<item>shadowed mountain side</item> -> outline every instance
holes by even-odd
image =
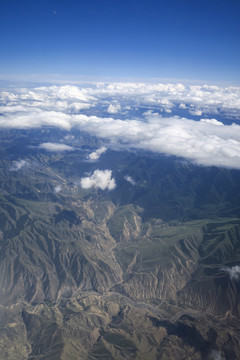
[[[102,292],[121,280],[121,270],[113,252],[115,242],[104,224],[98,225],[93,219],[89,219],[87,212],[82,208],[78,215],[77,211],[56,208],[53,203],[41,203],[28,201],[16,200],[15,204],[8,205],[8,214],[3,211],[2,223],[6,222],[6,230],[2,232],[0,267],[1,303],[15,302],[19,298],[33,302],[43,301],[44,299],[55,300],[63,294],[70,296],[75,290],[93,290]],[[10,213],[10,207],[12,211],[12,217]],[[30,212],[31,207],[35,208]]]
[[[162,359],[180,360],[185,358],[201,360],[211,358],[211,354],[214,350],[222,354],[225,359],[238,359],[239,347],[239,332],[237,328],[238,322],[228,319],[215,318],[195,310],[184,310],[179,307],[167,304],[161,308],[142,302],[133,302],[120,294],[106,294],[102,295],[92,292],[86,292],[70,299],[63,299],[57,304],[40,304],[33,306],[25,304],[23,312],[19,312],[20,308],[12,307],[11,312],[8,311],[4,323],[2,320],[2,338],[5,344],[9,343],[9,348],[4,350],[5,358],[12,359],[16,358],[17,349],[23,356],[18,359],[60,359],[64,360],[73,359],[81,360],[93,359],[128,359],[151,360]],[[22,328],[22,334],[16,333]],[[1,360],[5,359],[0,355]]]

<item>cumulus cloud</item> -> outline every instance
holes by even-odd
[[[44,86],[36,88],[31,92],[29,92],[29,95],[35,99],[40,100],[44,97],[44,99],[47,95],[49,97],[54,96],[54,98],[57,98],[63,100],[70,99],[84,101],[88,101],[89,97],[85,89],[70,85],[65,85],[63,86],[52,86],[48,87]]]
[[[233,281],[234,280],[239,280],[240,278],[240,266],[236,265],[237,266],[229,267],[225,267],[220,270],[223,271],[227,273]]]
[[[107,139],[112,146],[120,146],[128,148],[138,148],[183,157],[201,165],[212,166],[221,166],[240,169],[240,127],[238,123],[224,124],[215,118],[203,119],[195,121],[190,118],[181,118],[174,114],[175,109],[183,108],[200,113],[211,114],[221,112],[221,116],[231,113],[237,119],[240,112],[240,87],[225,87],[204,85],[200,86],[186,86],[182,84],[109,83],[95,83],[85,87],[67,86],[60,86],[40,87],[32,89],[18,89],[1,92],[2,102],[0,122],[0,127],[24,129],[48,126],[54,126],[61,129],[70,130],[75,127],[92,135]],[[83,114],[84,108],[95,106],[99,110],[94,114],[100,114],[99,109],[103,109],[107,101],[109,105],[109,117],[93,116],[90,112]],[[62,144],[42,145],[47,151],[57,151],[72,150],[72,148]],[[158,113],[163,111],[172,112],[171,116],[163,117]],[[138,117],[130,115],[133,109],[140,109]],[[120,111],[124,109],[116,120],[110,114],[115,114]],[[93,161],[100,154],[96,151],[92,156]]]
[[[126,175],[125,174],[124,179],[133,185],[133,186],[137,184],[136,183],[135,180],[130,176]]]
[[[191,115],[200,116],[202,116],[202,110],[200,109],[190,109],[189,112]]]
[[[62,191],[62,189],[61,185],[58,185],[54,187],[54,191],[56,194]]]
[[[110,104],[107,110],[107,112],[111,114],[115,114],[119,112],[121,110],[121,106],[118,104]]]
[[[69,105],[68,106],[69,109],[74,111],[79,112],[80,110],[87,109],[91,108],[93,106],[92,104],[79,102],[77,103],[72,103]]]
[[[98,188],[102,190],[112,190],[116,187],[116,183],[114,178],[112,178],[112,171],[110,170],[100,170],[98,169],[94,171],[94,173],[90,176],[84,177],[80,179],[80,184],[83,189],[88,189],[93,187]]]
[[[89,154],[88,157],[91,160],[98,160],[101,155],[102,154],[107,151],[107,148],[103,146],[103,147],[100,148],[96,150],[96,151]]]
[[[71,141],[75,139],[75,136],[73,135],[69,135],[69,134],[65,136],[64,139],[68,141],[70,140]]]
[[[184,103],[180,103],[179,106],[179,108],[184,109],[188,108],[187,107]]]
[[[222,356],[221,352],[216,350],[212,350],[211,354],[210,355],[210,359],[213,360],[225,360],[225,358],[226,357]]]
[[[23,160],[19,160],[17,161],[13,161],[13,163],[10,169],[12,171],[17,171],[24,167],[28,164],[27,161]]]
[[[57,152],[70,151],[74,150],[74,148],[70,146],[64,144],[58,143],[53,143],[47,142],[39,145],[39,148],[43,149],[50,152]]]
[[[219,126],[223,126],[224,124],[221,122],[215,119],[202,119],[199,121],[208,123]]]

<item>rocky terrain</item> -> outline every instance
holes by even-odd
[[[0,179],[0,333],[0,359],[38,360],[133,359],[151,360],[178,359],[222,359],[231,360],[240,358],[239,302],[240,290],[240,206],[239,171],[211,167],[201,168],[177,159],[116,151],[108,152],[99,160],[98,167],[104,170],[106,163],[112,170],[118,186],[110,192],[95,188],[85,189],[79,185],[80,178],[97,167],[95,163],[86,161],[86,154],[99,146],[96,139],[79,138],[82,151],[54,154],[34,148],[40,135],[23,131],[19,133],[6,133],[1,144]],[[24,166],[18,167],[20,157],[25,159]],[[132,182],[124,180],[125,175],[131,176]]]

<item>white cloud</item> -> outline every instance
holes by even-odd
[[[54,86],[46,87],[44,86],[36,88],[30,93],[36,100],[36,96],[38,95],[37,99],[42,99],[42,96],[46,95],[50,97],[54,95],[54,98],[62,99],[70,99],[82,101],[88,101],[89,97],[87,94],[87,91],[83,88],[81,89],[78,87],[70,85],[66,85],[62,86]]]
[[[130,176],[126,175],[125,177],[124,175],[124,179],[133,185],[133,186],[137,184],[136,183],[134,179]]]
[[[24,167],[28,164],[27,161],[23,160],[19,160],[17,161],[13,161],[13,163],[10,169],[12,171],[17,171]]]
[[[88,189],[92,187],[99,188],[102,190],[112,190],[116,187],[116,183],[114,178],[112,178],[112,171],[110,170],[105,170],[103,171],[98,169],[94,171],[94,173],[90,176],[81,178],[80,183],[81,187],[84,189]]]
[[[14,91],[3,91],[0,95],[3,102],[0,110],[5,114],[14,113],[14,112],[19,114],[26,112],[34,112],[39,113],[46,111],[59,113],[61,117],[61,112],[67,113],[78,112],[83,109],[88,109],[95,105],[95,98],[91,95],[88,92],[85,88],[81,88],[74,86],[64,85],[66,86],[44,86],[31,89],[21,88]],[[13,123],[13,127],[15,127]]]
[[[210,359],[213,360],[223,360],[226,358],[222,356],[221,352],[216,350],[212,350],[211,354],[210,355]]]
[[[240,87],[225,87],[204,85],[200,86],[186,86],[182,84],[122,83],[96,83],[80,87],[68,85],[62,86],[44,86],[31,89],[17,89],[9,91],[2,91],[1,97],[5,103],[3,106],[9,103],[14,106],[23,105],[22,100],[24,100],[24,107],[39,107],[42,109],[50,109],[54,111],[58,109],[56,105],[57,101],[67,110],[76,107],[81,109],[86,107],[93,106],[98,102],[113,97],[114,99],[110,108],[122,107],[123,100],[127,98],[128,104],[123,104],[128,106],[145,105],[149,103],[158,104],[169,109],[172,108],[173,104],[177,104],[180,108],[186,104],[190,104],[195,108],[215,112],[220,108],[222,113],[229,110],[240,109]]]
[[[98,149],[94,152],[90,153],[88,156],[90,160],[98,160],[101,155],[102,154],[107,151],[107,148],[103,146],[104,147],[102,147]]]
[[[64,144],[58,143],[54,143],[46,142],[48,143],[43,143],[39,145],[39,148],[52,152],[59,152],[66,151],[70,151],[74,150],[74,148],[70,146]]]
[[[184,109],[188,108],[187,107],[184,103],[180,103],[179,106],[179,108]]]
[[[0,127],[4,127],[20,129],[25,129],[36,128],[44,126],[53,126],[64,129],[70,130],[71,126],[70,119],[70,115],[61,112],[49,111],[34,110],[30,110],[26,113],[18,113],[8,114],[5,116],[0,117]]]
[[[73,103],[69,105],[69,108],[74,111],[79,111],[83,109],[88,109],[92,107],[94,105],[87,103],[83,103],[79,102],[77,103]]]
[[[63,138],[68,141],[70,140],[71,141],[75,139],[75,136],[73,135],[67,135]]]
[[[200,116],[202,116],[202,110],[200,109],[190,109],[189,112],[191,115]]]
[[[170,103],[187,104],[191,104],[196,107],[200,106],[203,110],[215,111],[220,108],[224,111],[231,109],[240,109],[240,87],[225,87],[204,85],[198,86],[186,86],[182,84],[161,84],[139,83],[113,83],[109,84],[105,83],[101,83],[97,85],[97,89],[91,88],[91,94],[95,96],[102,95],[118,97],[127,96],[128,100],[138,101],[141,105],[148,102],[156,103],[160,103],[166,100]]]
[[[222,122],[218,121],[215,119],[200,119],[201,122],[209,123],[215,125],[220,126],[224,126],[224,124]]]
[[[61,185],[58,185],[54,187],[54,192],[57,193],[58,193],[62,191],[62,189]]]
[[[118,104],[110,104],[107,110],[107,112],[111,114],[115,114],[119,112],[121,110],[121,106]]]
[[[230,277],[232,280],[236,280],[240,279],[240,266],[236,265],[237,266],[229,267],[225,267],[220,270],[223,271],[227,273]]]
[[[176,116],[165,118],[156,113],[149,113],[145,121],[139,120],[123,120],[110,118],[102,118],[95,116],[87,116],[82,114],[69,116],[65,114],[58,117],[51,113],[38,116],[31,113],[27,115],[13,118],[12,126],[25,128],[46,125],[50,125],[66,129],[70,129],[74,126],[91,134],[103,138],[108,139],[114,144],[121,143],[122,146],[145,149],[156,152],[179,156],[191,160],[196,163],[202,165],[209,165],[222,166],[232,168],[240,168],[240,126],[236,124],[217,126],[214,122],[200,121],[198,122],[184,118],[180,118]],[[53,151],[72,150],[72,148],[63,144],[58,144],[50,145],[48,143],[40,147]]]
[[[90,134],[111,140],[112,144],[121,142],[122,146],[145,149],[156,152],[174,155],[186,158],[191,160],[198,164],[211,166],[212,165],[236,168],[240,168],[240,126],[235,124],[227,126],[217,126],[214,124],[206,122],[198,122],[178,117],[164,118],[155,113],[148,116],[147,121],[133,120],[122,120],[110,118],[101,118],[93,116],[77,115],[74,120],[74,124],[81,129],[90,133]]]

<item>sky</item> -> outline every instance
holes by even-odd
[[[107,0],[0,0],[0,38],[1,42],[0,71],[0,79],[17,79],[21,77],[40,79],[102,79],[183,79],[216,82],[240,83],[240,0]]]
[[[69,131],[69,139],[60,139],[58,143],[46,142],[38,146],[39,151],[61,152],[78,150],[70,131],[75,128],[102,139],[102,147],[89,154],[88,161],[96,161],[109,149],[143,150],[180,157],[201,166],[220,166],[240,170],[240,0],[234,0],[54,0],[0,0],[0,35],[1,39],[0,80],[2,87],[0,94],[0,128],[19,129],[41,128],[48,126]],[[99,182],[110,190],[115,186],[110,168],[105,173],[97,172],[83,180],[83,186],[90,187]],[[28,165],[27,159],[16,159],[14,170]]]

